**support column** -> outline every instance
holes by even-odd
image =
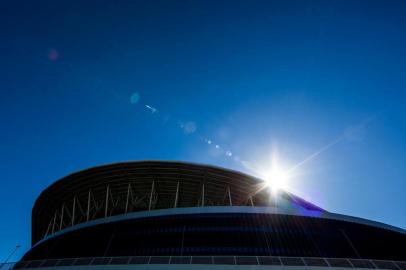
[[[231,191],[229,186],[227,186],[227,190],[229,199],[229,206],[232,206],[232,204]]]
[[[201,206],[204,207],[204,200],[205,196],[204,187],[204,183],[202,186],[202,196],[201,201],[202,199]]]
[[[64,207],[65,209],[64,202],[62,205],[61,216],[59,228],[59,230],[61,230],[63,225],[64,211]]]
[[[251,205],[253,208],[254,204],[252,198],[252,196],[250,196],[249,199]]]
[[[106,195],[105,208],[105,217],[107,217],[108,211],[108,206],[109,190],[109,185],[107,185]]]
[[[76,196],[74,196],[73,199],[73,205],[72,216],[71,225],[73,226],[74,224],[75,214],[76,200]]]
[[[45,234],[43,238],[46,238],[48,235],[49,231],[51,227],[52,221],[52,217],[49,223]]]
[[[53,218],[52,233],[53,234],[55,229],[55,225],[56,221],[57,211],[55,211],[54,218]]]
[[[128,210],[129,198],[131,186],[130,182],[128,185],[127,195],[126,200],[125,212],[126,214]]]
[[[87,221],[89,221],[90,211],[90,201],[91,191],[89,188],[88,197],[87,212]]]
[[[152,184],[150,196],[149,205],[148,209],[150,212],[152,204],[152,200],[154,189],[154,182],[153,180]]]
[[[178,207],[177,206],[178,199],[179,187],[179,180],[177,183],[176,193],[175,197],[174,208]]]

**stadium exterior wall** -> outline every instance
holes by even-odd
[[[183,162],[155,161],[141,161],[108,164],[73,173],[55,182],[42,192],[34,204],[32,218],[32,247],[13,269],[47,268],[64,269],[284,269],[333,269],[337,268],[406,270],[406,230],[389,225],[360,218],[331,213],[286,191],[282,191],[276,196],[271,196],[262,180],[242,173],[213,166]]]

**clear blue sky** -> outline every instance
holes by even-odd
[[[291,190],[330,211],[372,219],[405,228],[406,224],[406,32],[405,1],[179,1],[97,1],[3,1],[0,5],[0,218],[0,259],[5,259],[17,242],[23,246],[11,260],[16,260],[30,247],[30,211],[35,199],[43,189],[57,179],[71,172],[99,164],[127,160],[157,159],[194,161],[218,165],[255,174],[250,168],[269,164],[269,155],[277,150],[281,162],[287,168],[306,160],[295,172],[289,183]]]

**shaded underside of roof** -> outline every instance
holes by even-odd
[[[312,204],[287,192],[280,192],[278,200],[274,200],[260,179],[238,172],[212,166],[180,162],[156,161],[136,161],[117,163],[95,167],[71,174],[55,182],[41,193],[34,205],[32,216],[32,240],[33,244],[46,236],[70,226],[92,220],[130,212],[180,207],[235,205],[272,206],[324,211]]]

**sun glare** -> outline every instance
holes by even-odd
[[[275,166],[274,166],[268,171],[270,172],[265,173],[264,177],[267,185],[271,188],[272,192],[278,192],[279,190],[283,190],[287,188],[287,184],[288,176],[282,169]]]
[[[287,164],[279,158],[278,153],[275,149],[271,154],[270,160],[263,159],[263,162],[259,163],[251,163],[247,161],[243,161],[242,164],[248,169],[254,172],[256,176],[257,176],[264,181],[259,191],[265,189],[269,191],[271,196],[276,196],[279,191],[283,190],[287,191],[291,191],[291,181],[293,180],[294,176],[291,169],[288,169]]]
[[[266,185],[275,196],[280,190],[287,190],[288,188],[289,175],[289,171],[282,166],[279,158],[278,157],[277,152],[273,152],[272,154],[271,161],[268,168],[266,168],[266,166],[264,171],[263,169],[261,175]]]
[[[278,191],[281,189],[286,189],[286,186],[287,176],[283,171],[278,168],[273,168],[264,176],[266,177],[265,180],[268,186],[274,191]]]

